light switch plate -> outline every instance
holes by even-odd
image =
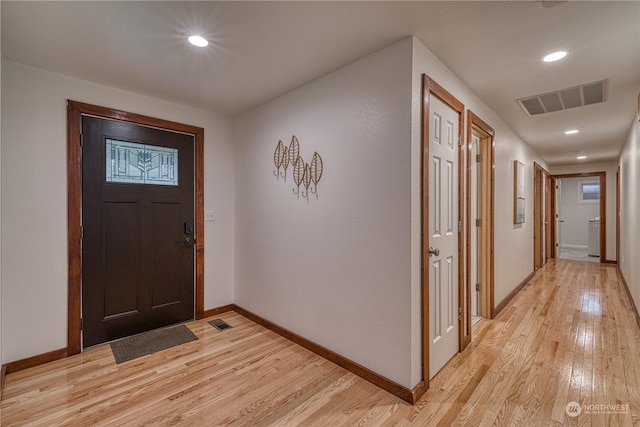
[[[205,213],[205,222],[214,221],[215,221],[215,211],[211,210],[206,210]]]

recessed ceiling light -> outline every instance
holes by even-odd
[[[208,45],[208,41],[204,38],[200,36],[196,35],[193,35],[188,38],[188,41],[193,45],[199,47],[205,47]]]
[[[567,51],[556,51],[558,52],[554,52],[547,55],[543,58],[543,62],[552,62],[557,61],[563,58],[567,55]]]
[[[585,159],[588,157],[585,155],[580,155],[576,157],[576,159],[581,160]]]
[[[572,129],[573,130],[568,130],[564,132],[567,135],[575,134],[579,132],[578,130]]]

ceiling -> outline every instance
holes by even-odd
[[[1,2],[2,58],[75,77],[232,116],[256,106],[413,34],[551,165],[575,164],[578,150],[588,155],[587,162],[616,161],[637,110],[637,97],[640,90],[640,1],[583,1],[553,2],[543,1],[339,2],[148,2],[51,2]],[[607,102],[529,117],[517,103],[517,99],[609,78]],[[199,32],[211,42],[207,48],[197,49],[186,43],[185,34]],[[557,49],[570,52],[564,60],[549,64],[541,63],[542,56]],[[575,135],[563,135],[570,127],[581,131]]]

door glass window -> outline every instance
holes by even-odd
[[[106,181],[118,183],[148,184],[178,186],[178,150],[173,148],[149,145],[125,141],[106,139]]]

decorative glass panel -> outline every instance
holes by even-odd
[[[106,144],[106,182],[165,185],[178,186],[178,149],[107,139]]]

